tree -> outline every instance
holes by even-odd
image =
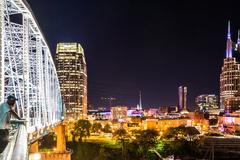
[[[121,142],[122,143],[123,143],[128,140],[129,140],[129,136],[126,130],[124,129],[120,129],[116,130],[113,134],[113,137],[117,139],[117,141]]]
[[[99,123],[93,123],[92,128],[92,132],[95,133],[99,133],[101,131],[102,127],[103,126]]]
[[[151,147],[151,144],[154,144],[154,146],[157,141],[159,135],[158,131],[152,129],[148,129],[146,130],[141,130],[140,129],[139,134],[136,135],[136,140],[140,142],[145,142],[143,143],[147,142]]]
[[[192,156],[197,157],[200,151],[199,149],[201,144],[201,140],[199,138],[198,140],[199,131],[194,127],[190,127],[181,126],[174,128],[170,128],[163,134],[162,138],[167,140],[166,142],[165,140],[166,152],[169,154],[173,154],[179,156]]]
[[[128,141],[130,137],[126,130],[122,128],[121,128],[117,130],[113,133],[113,137],[117,139],[117,141],[119,141],[121,143],[122,147],[122,157],[125,158],[125,151],[124,153],[125,149],[125,145],[124,145],[126,141]]]
[[[163,134],[163,138],[166,139],[184,139],[190,141],[191,141],[195,138],[197,138],[195,137],[201,133],[194,127],[190,127],[180,126],[179,127],[173,128],[171,127],[167,129],[167,131]]]
[[[141,157],[144,158],[149,150],[153,149],[154,148],[155,148],[156,143],[157,145],[159,135],[158,131],[151,129],[146,129],[148,130],[144,130],[136,131],[135,135],[135,139],[133,143],[137,143],[138,145],[138,149],[137,149]]]
[[[102,131],[105,133],[111,133],[112,131],[111,130],[111,126],[108,124],[107,124],[103,127]]]
[[[82,142],[82,138],[84,137],[88,137],[90,136],[90,132],[91,124],[88,120],[78,120],[74,125],[74,130],[72,132],[74,139],[73,139],[75,142],[75,137],[79,136],[77,137],[79,137],[79,141]]]

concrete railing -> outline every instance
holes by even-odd
[[[0,157],[0,160],[27,160],[28,158],[28,152],[27,131],[25,125],[21,122],[17,127],[16,131],[10,139],[8,144],[3,152]]]

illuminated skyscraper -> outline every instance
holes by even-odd
[[[180,86],[178,89],[179,100],[178,111],[180,112],[184,110],[185,111],[187,111],[187,87],[185,86]]]
[[[60,43],[57,45],[56,58],[56,66],[59,79],[59,81],[61,88],[62,97],[64,102],[66,106],[66,114],[67,118],[82,118],[86,116],[87,114],[87,73],[86,62],[84,54],[84,51],[81,45],[77,43]]]
[[[197,106],[197,110],[200,111],[207,111],[211,110],[218,109],[218,99],[216,95],[212,94],[208,95],[210,94],[202,94],[204,95],[200,95],[196,97],[196,101],[195,101]]]
[[[229,20],[228,25],[227,41],[226,48],[226,57],[224,60],[223,66],[222,68],[222,72],[220,75],[220,103],[221,109],[225,109],[226,112],[232,112],[238,109],[239,109],[240,101],[238,94],[240,87],[239,89],[240,75],[240,65],[232,55],[232,44],[230,28],[230,22]]]

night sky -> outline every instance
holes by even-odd
[[[54,55],[57,42],[79,42],[83,46],[87,60],[88,72],[88,93],[89,103],[99,106],[101,97],[117,97],[116,104],[135,106],[138,102],[139,89],[142,91],[144,107],[158,107],[164,105],[177,105],[177,94],[178,86],[185,85],[188,87],[188,106],[193,108],[195,97],[200,94],[215,94],[219,95],[219,76],[225,52],[227,25],[227,21],[231,19],[232,40],[236,42],[237,34],[237,29],[240,28],[240,2],[230,0],[222,2],[219,1],[204,3],[204,1],[168,0],[164,1],[160,0],[156,1],[152,0],[40,0],[28,0],[36,16]]]

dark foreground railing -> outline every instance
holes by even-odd
[[[28,158],[28,153],[27,132],[26,128],[24,124],[24,121],[14,120],[12,123],[14,127],[15,128],[10,131],[10,136],[8,145],[6,147],[0,156],[0,160],[27,160]]]

